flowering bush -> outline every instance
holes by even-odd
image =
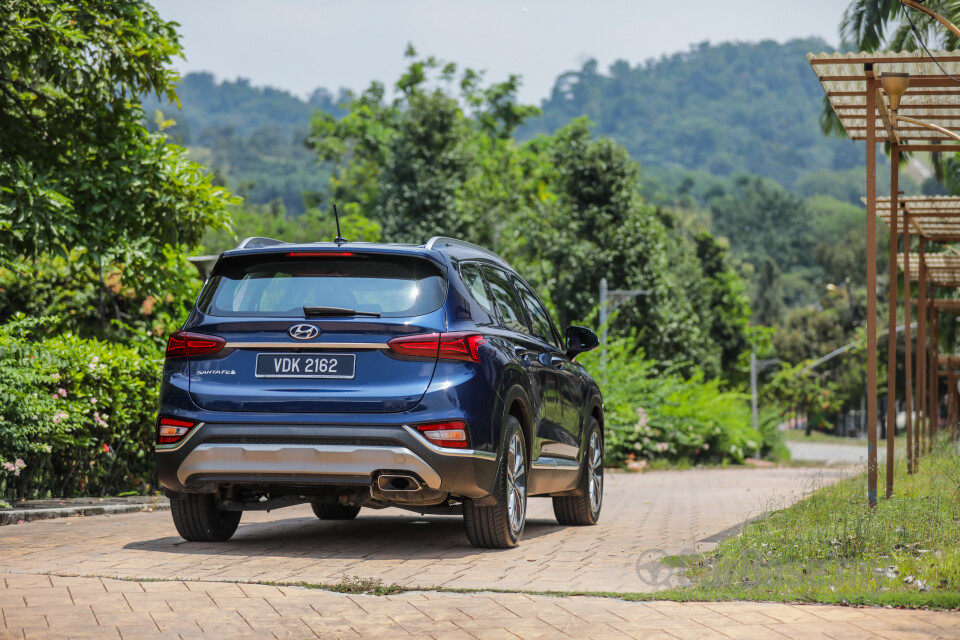
[[[581,360],[596,378],[604,395],[606,454],[608,463],[622,464],[634,459],[663,459],[696,463],[742,463],[747,456],[780,454],[782,448],[777,430],[765,427],[754,431],[748,396],[742,393],[721,390],[718,380],[705,381],[702,372],[686,378],[671,372],[657,373],[654,362],[644,359],[643,354],[634,352],[627,338],[609,340],[605,367],[599,351],[581,355]]]
[[[151,450],[155,417],[156,390],[162,369],[162,349],[156,342],[147,339],[128,345],[81,338],[69,332],[50,338],[34,339],[52,320],[19,316],[0,326],[0,473],[0,497],[11,499],[111,494],[129,490],[147,492],[155,483]]]

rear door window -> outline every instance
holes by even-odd
[[[324,306],[379,313],[384,317],[411,317],[427,314],[441,307],[446,297],[446,281],[439,268],[426,259],[408,256],[361,254],[350,257],[334,257],[261,254],[228,258],[222,261],[200,296],[197,308],[204,314],[224,317],[247,316],[304,317],[304,306]]]
[[[524,282],[515,279],[514,283],[520,295],[521,299],[530,319],[534,336],[555,347],[559,347],[559,341],[548,314],[545,309],[531,289]]]
[[[526,333],[531,332],[525,320],[524,313],[519,299],[505,272],[499,269],[484,265],[483,271],[500,314],[503,324],[511,330]]]

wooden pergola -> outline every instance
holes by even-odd
[[[950,428],[951,439],[956,440],[958,423],[960,419],[960,392],[958,392],[958,383],[960,383],[960,355],[942,355],[937,357],[937,377],[946,379],[948,392],[948,406],[947,422]],[[946,308],[953,313],[960,313],[960,305],[952,305]],[[946,302],[960,302],[956,300],[943,301]]]
[[[915,214],[907,213],[910,198],[901,198],[899,191],[899,161],[901,152],[960,152],[960,136],[953,131],[960,128],[960,83],[952,78],[960,76],[960,51],[939,51],[929,56],[922,52],[830,53],[808,54],[808,60],[821,83],[830,104],[850,139],[866,141],[867,353],[868,499],[871,506],[877,503],[877,326],[876,217],[885,213],[890,226],[890,283],[888,372],[896,371],[897,267],[898,241],[902,238],[907,259],[904,264],[905,282],[910,282],[910,234],[921,236],[921,252],[927,242],[960,242],[960,226],[952,227],[960,211],[951,208],[955,204],[929,199],[927,211],[918,200]],[[886,496],[892,497],[895,423],[895,375],[888,375]],[[904,306],[906,331],[907,406],[910,469],[916,469],[916,454],[912,429],[912,355],[910,349],[910,300]],[[889,198],[878,199],[876,185],[877,143],[889,143],[891,190]],[[927,299],[926,278],[919,275],[923,259],[916,266],[918,274],[918,301]],[[926,344],[926,322],[918,323],[918,344]],[[928,363],[919,359],[917,371],[926,370]],[[919,312],[922,319],[926,310],[926,302]],[[918,348],[918,358],[927,350]],[[928,408],[922,415],[931,416]]]
[[[935,215],[929,203],[933,198],[903,198],[920,206],[913,207],[900,201],[904,225],[919,233],[919,251],[915,253],[898,254],[897,262],[904,274],[905,291],[909,291],[909,283],[917,283],[917,297],[910,306],[916,306],[918,314],[916,389],[919,420],[913,425],[909,404],[907,412],[907,433],[908,465],[912,473],[916,470],[920,453],[930,451],[938,427],[939,411],[939,386],[941,378],[946,378],[950,410],[948,421],[954,434],[956,426],[957,391],[955,374],[941,372],[939,349],[940,317],[943,313],[960,314],[960,300],[935,298],[937,289],[960,289],[960,253],[925,253],[933,237],[957,237],[960,233],[960,217],[943,222],[931,217],[913,219],[926,209],[928,217]],[[910,403],[910,336],[907,328],[907,402]],[[940,206],[949,203],[960,209],[960,198],[936,198]],[[930,230],[932,235],[924,235],[924,229]],[[928,225],[923,224],[927,219],[934,222]],[[889,222],[889,216],[880,215]],[[904,246],[909,248],[909,242],[905,241]]]

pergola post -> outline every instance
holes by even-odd
[[[928,386],[929,400],[928,419],[931,426],[931,433],[936,434],[939,430],[939,409],[938,405],[939,385],[937,374],[937,368],[939,337],[939,322],[940,314],[935,305],[936,295],[936,286],[931,282],[929,287],[930,299],[929,305],[931,316],[930,343],[930,364],[928,368],[930,372],[930,382]]]
[[[891,264],[889,270],[890,275],[888,313],[888,352],[887,391],[888,395],[887,410],[886,441],[887,456],[886,471],[886,498],[892,498],[894,483],[894,470],[892,462],[894,455],[896,428],[895,394],[896,370],[896,327],[897,285],[896,272],[897,214],[899,190],[899,148],[894,142],[891,146],[891,194],[890,198],[891,214],[889,249]]]
[[[956,378],[953,371],[951,359],[947,357],[947,367],[946,376],[948,389],[947,390],[948,420],[951,425],[951,433],[955,435],[957,430],[957,393]]]
[[[893,441],[891,434],[896,435],[896,389],[897,301],[897,281],[898,271],[897,266],[898,218],[898,179],[899,147],[894,143],[891,147],[891,178],[889,258],[888,350],[887,413],[887,451],[888,461],[893,457]],[[891,497],[893,485],[892,468],[888,462],[887,477],[887,498]]]
[[[866,79],[866,111],[869,115],[866,119],[866,155],[867,227],[866,231],[867,255],[867,414],[868,439],[868,501],[871,506],[876,506],[877,502],[877,350],[876,319],[876,150],[876,97],[877,81],[873,76],[873,63],[864,63]]]
[[[903,209],[903,264],[905,299],[904,304],[905,375],[905,408],[906,430],[912,435],[913,445],[912,465],[910,472],[915,472],[918,468],[916,434],[913,429],[913,421],[912,357],[912,338],[911,323],[912,299],[909,258],[910,242],[910,220],[909,209]]]
[[[926,284],[927,272],[925,257],[926,240],[922,236],[919,240],[919,260],[917,304],[918,329],[917,333],[916,356],[917,360],[916,364],[917,384],[916,390],[917,404],[917,417],[916,422],[918,433],[923,434],[924,430],[927,404],[925,391],[926,363],[926,337],[927,315],[927,288]]]

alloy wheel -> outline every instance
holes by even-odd
[[[507,504],[510,527],[514,533],[519,533],[523,526],[525,514],[526,482],[526,469],[525,465],[523,443],[519,434],[515,433],[511,438],[507,457],[506,482]]]
[[[603,478],[603,444],[598,433],[594,431],[591,436],[588,454],[588,485],[591,511],[595,513],[599,511],[602,500]]]

